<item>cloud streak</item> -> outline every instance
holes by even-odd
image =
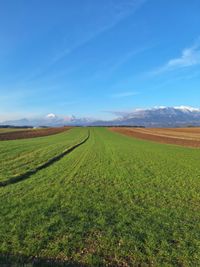
[[[138,92],[134,92],[128,91],[129,92],[124,92],[113,94],[110,96],[113,98],[122,98],[127,97],[134,96],[138,95]]]
[[[111,18],[110,21],[106,23],[99,28],[95,31],[88,35],[85,39],[81,40],[74,45],[70,50],[70,48],[66,48],[65,50],[59,52],[52,60],[51,64],[54,64],[66,57],[70,54],[76,50],[89,43],[97,37],[106,32],[110,30],[116,26],[121,22],[127,17],[129,16],[142,6],[148,0],[127,0],[123,2],[120,1],[116,3],[112,1],[110,1],[110,6],[108,5],[106,6],[105,11],[109,9],[113,10],[113,14],[109,14]]]
[[[181,56],[176,58],[170,59],[167,63],[153,71],[153,72],[150,73],[154,75],[165,73],[164,72],[172,71],[178,69],[186,68],[200,64],[200,39],[198,39],[198,41],[192,46],[188,48],[186,48],[182,51]]]
[[[63,60],[80,49],[108,31],[112,30],[114,28],[119,24],[125,19],[145,4],[149,0],[133,0],[115,1],[109,0],[111,1],[106,1],[105,10],[103,10],[107,15],[109,19],[94,30],[89,33],[85,34],[85,37],[77,40],[71,46],[67,47],[62,50],[60,50],[52,56],[51,60],[44,66],[38,69],[31,73],[29,79],[25,78],[25,81],[31,81],[37,79],[52,67],[59,63],[59,62]]]

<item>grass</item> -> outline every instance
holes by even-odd
[[[138,140],[115,133],[102,128],[90,128],[90,139],[71,153],[57,162],[22,182],[0,189],[0,251],[1,255],[9,254],[26,257],[32,256],[82,264],[89,266],[109,265],[120,266],[200,266],[200,171],[199,164],[200,150],[173,146]],[[85,133],[86,129],[80,129],[78,136]],[[72,135],[76,136],[75,130]]]
[[[59,134],[50,136],[33,138],[29,139],[25,139],[0,142],[0,154],[3,160],[1,161],[0,168],[0,181],[5,181],[10,178],[20,175],[30,170],[31,170],[44,163],[51,158],[56,156],[64,150],[74,145],[83,139],[87,134],[87,130],[85,129],[75,128]]]

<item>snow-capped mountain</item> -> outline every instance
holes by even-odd
[[[112,112],[119,117],[115,120],[108,122],[95,122],[95,125],[117,125],[121,126],[125,125],[130,126],[134,126],[157,127],[166,127],[187,126],[191,125],[196,126],[200,126],[200,108],[196,108],[184,106],[174,107],[166,107],[160,106],[162,107],[157,107],[146,109],[136,109],[132,111],[126,112]]]
[[[200,126],[200,108],[196,108],[187,106],[169,107],[159,106],[161,107],[157,107],[146,109],[136,109],[132,111],[123,112],[111,112],[118,118],[110,121],[97,121],[93,119],[89,118],[78,118],[74,116],[58,116],[52,113],[50,113],[45,116],[41,118],[26,119],[26,118],[20,120],[10,121],[6,121],[0,124],[1,125],[24,126],[61,126],[65,125],[74,126],[110,126],[114,125],[123,126],[125,125],[130,126],[160,127],[192,126]]]
[[[56,114],[50,113],[46,115],[46,118],[49,119],[54,119],[58,116],[54,115]]]
[[[132,112],[129,112],[122,114],[118,120],[120,125],[140,125],[148,127],[156,127],[163,126],[161,127],[179,126],[196,125],[200,125],[200,109],[196,108],[188,107],[184,106],[180,106],[178,107],[156,107],[148,109],[137,109]]]

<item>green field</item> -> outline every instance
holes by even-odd
[[[8,179],[22,174],[29,170],[33,169],[47,161],[49,159],[59,154],[64,150],[69,148],[77,143],[83,139],[87,134],[87,129],[82,129],[77,128],[71,129],[68,133],[67,131],[59,134],[46,137],[40,137],[29,139],[6,141],[0,142],[0,154],[3,160],[1,161],[0,170],[0,181],[4,181]]]
[[[0,255],[3,260],[10,255],[16,256],[15,260],[33,256],[43,259],[55,259],[65,263],[84,264],[88,266],[200,266],[200,150],[139,140],[114,133],[104,128],[74,128],[64,133],[46,137],[24,140],[0,142],[1,168],[1,180],[5,180],[31,169],[85,138],[90,130],[90,139],[70,153],[46,168],[39,171],[23,181],[0,188]]]

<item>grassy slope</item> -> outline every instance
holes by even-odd
[[[1,160],[0,169],[0,181],[9,179],[14,176],[19,175],[33,168],[34,168],[40,164],[45,162],[49,159],[60,153],[64,150],[75,144],[84,138],[87,134],[87,129],[75,128],[59,134],[50,136],[27,139],[8,141],[0,141],[0,157],[4,160]]]
[[[55,257],[66,260],[72,259],[77,262],[84,262],[94,265],[99,263],[111,263],[125,266],[129,266],[140,263],[145,263],[160,266],[198,266],[200,262],[200,191],[200,175],[199,162],[200,150],[191,149],[142,141],[112,133],[104,129],[91,129],[91,137],[86,143],[50,167],[39,172],[23,182],[0,189],[0,217],[0,252],[29,255],[37,255],[43,257]]]

